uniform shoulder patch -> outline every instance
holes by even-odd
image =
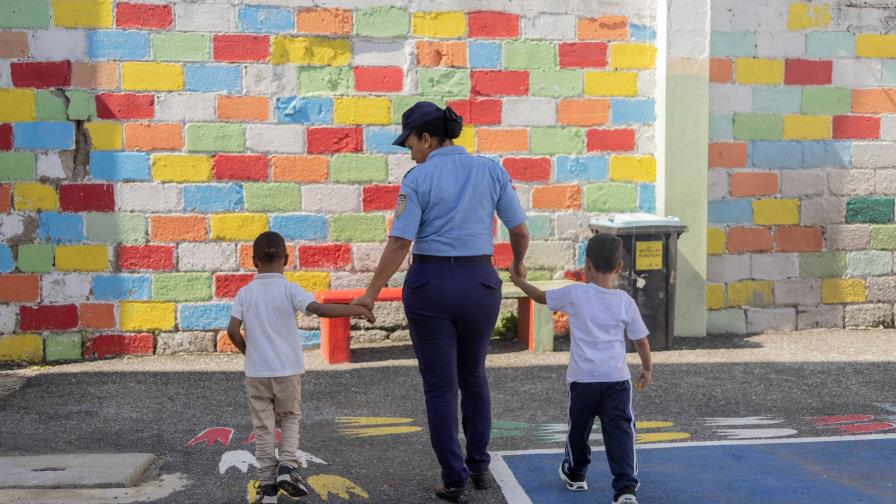
[[[395,217],[399,217],[404,210],[407,204],[408,198],[406,194],[400,193],[398,196],[397,200],[395,213]]]

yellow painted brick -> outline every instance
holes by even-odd
[[[759,225],[794,225],[799,223],[799,212],[800,204],[799,200],[793,199],[761,199],[753,201],[752,205],[753,211],[753,223]]]
[[[231,213],[230,214],[210,215],[211,231],[211,238],[215,240],[223,240],[252,241],[261,233],[268,230],[268,218],[265,214]]]
[[[656,58],[657,50],[655,46],[649,44],[637,43],[614,43],[610,45],[609,58],[609,64],[611,68],[624,69],[649,69],[654,67]]]
[[[108,248],[104,245],[58,245],[55,250],[55,263],[57,271],[91,271],[98,272],[108,269],[109,263]]]
[[[12,334],[10,335],[0,336],[0,362],[5,361],[14,361],[39,362],[43,360],[43,340],[41,336],[37,334]]]
[[[446,38],[456,38],[463,37],[466,32],[466,24],[465,13],[461,11],[445,11],[441,12],[415,12],[412,19],[412,31],[413,35],[421,37]]]
[[[139,331],[152,330],[170,330],[174,328],[175,318],[175,303],[135,302],[122,302],[120,305],[120,326],[122,330],[135,330]]]
[[[832,279],[822,279],[822,302],[826,304],[853,303],[859,303],[866,301],[866,286],[864,280],[858,279]]]
[[[782,84],[784,75],[784,61],[775,59],[745,58],[737,58],[735,63],[736,81],[742,84]]]
[[[609,166],[609,174],[611,180],[650,182],[655,182],[656,178],[656,159],[652,156],[620,155],[614,155],[610,157]]]
[[[356,125],[365,124],[380,124],[385,125],[391,123],[391,100],[387,98],[353,97],[335,98],[334,113],[334,122],[337,124]]]
[[[13,195],[14,206],[16,210],[21,211],[57,210],[59,206],[58,196],[54,187],[49,185],[31,182],[15,184]]]
[[[724,285],[718,284],[706,284],[706,308],[712,310],[717,310],[725,307],[725,290]]]
[[[275,36],[272,41],[271,62],[275,64],[284,64],[291,63],[303,65],[317,65],[344,66],[350,63],[352,54],[351,43],[348,39],[334,39],[311,37]]]
[[[211,172],[212,162],[210,157],[199,155],[167,155],[159,154],[151,156],[151,170],[153,179],[158,181],[179,182],[196,182],[207,181],[211,179]]]
[[[310,272],[300,271],[298,272],[286,272],[285,275],[288,281],[295,283],[300,286],[305,290],[312,293],[322,290],[326,290],[330,288],[330,272]]]
[[[866,34],[857,34],[855,40],[855,47],[856,55],[860,57],[879,58],[896,58],[896,35]]]
[[[783,131],[784,139],[793,140],[820,140],[832,138],[832,120],[831,116],[823,115],[785,115],[783,119]]]
[[[454,144],[457,145],[462,146],[467,149],[468,152],[475,152],[475,128],[471,125],[465,125],[462,130],[460,136],[454,140]]]
[[[33,90],[17,89],[0,89],[0,122],[15,122],[34,121],[36,117],[36,94]]]
[[[724,230],[717,228],[708,228],[707,233],[707,253],[710,255],[721,255],[725,253],[726,237]]]
[[[590,96],[636,96],[638,91],[637,78],[637,73],[633,72],[601,72],[586,72],[584,79],[584,94]]]
[[[86,122],[85,126],[89,134],[91,142],[91,148],[94,150],[121,150],[123,146],[123,136],[121,123],[113,122]]]
[[[830,8],[830,4],[819,4],[811,5],[808,3],[790,3],[788,10],[788,16],[787,25],[788,29],[793,31],[800,30],[804,30],[817,27],[827,27],[831,20]]]
[[[122,89],[127,90],[177,91],[184,89],[184,76],[183,67],[178,64],[142,62],[127,62],[121,64],[121,75]]]
[[[109,28],[113,27],[112,0],[52,0],[53,21],[56,26],[70,28]]]
[[[735,282],[728,285],[727,294],[727,305],[731,307],[742,306],[767,306],[772,304],[773,300],[773,295],[774,281],[756,281],[750,280],[748,281]]]

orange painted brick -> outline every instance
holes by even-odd
[[[728,83],[732,81],[733,77],[733,60],[722,58],[711,58],[709,70],[710,74],[710,82],[717,83]]]
[[[251,243],[241,243],[238,248],[240,269],[254,271],[255,269],[252,259],[253,248]],[[287,242],[287,249],[289,256],[288,262],[285,269],[290,270],[295,270],[295,259],[297,255],[297,248]]]
[[[852,111],[855,113],[866,113],[870,114],[889,113],[896,113],[896,87],[889,89],[853,89],[852,94]]]
[[[323,182],[327,180],[328,174],[328,158],[323,156],[274,156],[272,159],[272,177],[273,181],[293,182]]]
[[[465,42],[459,41],[436,41],[418,40],[416,43],[416,56],[418,66],[425,67],[467,67],[467,46]]]
[[[735,168],[746,167],[747,161],[747,143],[719,142],[714,143],[710,143],[708,147],[708,166],[711,168]]]
[[[29,54],[29,49],[28,34],[23,31],[6,31],[0,33],[0,58],[11,59],[15,59],[26,58]]]
[[[597,126],[606,124],[608,122],[610,109],[610,101],[605,99],[563,99],[558,102],[557,117],[558,123],[562,125],[579,126]]]
[[[779,252],[817,252],[822,250],[823,244],[823,236],[822,229],[818,227],[787,226],[783,227],[777,227],[774,238],[775,242],[775,250]]]
[[[72,62],[72,75],[71,80],[73,88],[111,90],[119,88],[118,65],[113,62]]]
[[[217,97],[216,106],[216,112],[218,119],[229,121],[267,121],[269,114],[269,102],[268,98],[261,96],[227,96],[223,95]]]
[[[748,196],[764,196],[777,194],[779,185],[778,176],[776,173],[768,172],[740,172],[738,173],[732,173],[729,180],[730,188],[730,194],[737,197]]]
[[[148,151],[176,151],[182,149],[184,145],[182,125],[177,123],[126,123],[124,127],[125,143],[125,150]]]
[[[579,18],[577,28],[577,35],[579,40],[626,40],[629,34],[628,25],[628,19],[624,16],[603,16],[596,18]]]
[[[10,211],[11,205],[11,197],[12,185],[0,185],[0,213],[6,213]]]
[[[299,10],[296,21],[297,30],[299,33],[318,34],[348,35],[352,33],[352,13],[350,10],[334,8],[330,9],[313,8]]]
[[[0,302],[9,303],[35,303],[39,301],[40,295],[40,279],[39,275],[2,274],[0,277]]]
[[[581,188],[577,185],[548,185],[533,188],[532,195],[532,207],[536,209],[554,209],[558,210],[567,209],[581,209]]]
[[[150,234],[150,240],[154,242],[202,241],[208,240],[207,223],[207,219],[205,216],[193,215],[160,215],[158,216],[150,216],[149,220]]]
[[[528,134],[526,129],[519,128],[515,129],[498,129],[480,128],[475,131],[477,150],[479,152],[524,152],[528,151]]]
[[[79,321],[81,329],[112,329],[116,327],[115,308],[113,304],[103,303],[86,303],[79,306]]]
[[[760,227],[735,227],[730,229],[727,235],[727,252],[732,253],[757,252],[766,252],[772,250],[773,240],[770,232],[768,228]]]
[[[220,331],[217,336],[216,345],[216,352],[225,353],[239,353],[239,351],[232,343],[227,335],[226,331]]]

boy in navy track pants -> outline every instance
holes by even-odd
[[[631,376],[626,363],[625,337],[630,338],[640,357],[642,367],[637,383],[638,390],[651,383],[651,359],[646,327],[635,302],[626,292],[614,288],[622,266],[622,243],[618,236],[599,234],[591,238],[586,247],[585,282],[545,292],[512,273],[511,280],[535,301],[546,305],[552,310],[567,312],[571,335],[570,359],[567,373],[569,430],[565,448],[565,457],[559,469],[560,476],[570,491],[584,491],[588,489],[585,477],[590,461],[591,450],[588,442],[595,418],[599,418],[607,458],[613,478],[614,504],[637,504],[636,494],[639,484],[637,478],[638,468],[635,450],[635,422],[632,407],[632,391]]]

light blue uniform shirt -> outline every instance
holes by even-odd
[[[414,241],[413,253],[438,256],[468,256],[489,255],[493,254],[493,220],[495,212],[508,229],[525,222],[527,218],[512,187],[510,177],[498,163],[485,157],[469,155],[462,146],[447,146],[433,151],[425,162],[415,167],[405,175],[401,185],[399,198],[391,231],[392,236]]]

